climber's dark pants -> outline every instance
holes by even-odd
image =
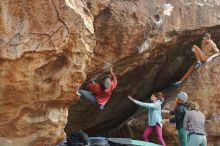
[[[83,89],[79,89],[79,93],[80,93],[82,97],[89,101],[91,101],[91,102],[96,104],[97,102],[96,103],[96,98],[94,94],[94,93],[91,92]]]

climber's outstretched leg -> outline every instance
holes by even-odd
[[[184,81],[192,74],[195,69],[199,68],[202,64],[203,63],[207,61],[207,59],[208,59],[198,46],[194,45],[192,49],[192,50],[194,53],[195,57],[197,61],[191,65],[187,72],[185,74],[181,79],[181,80],[172,84],[173,85],[177,87],[181,85],[180,84]]]
[[[196,64],[194,63],[193,63],[185,74],[181,79],[181,80],[176,82],[170,85],[172,86],[179,87],[182,83],[184,81],[192,74],[195,69]]]
[[[95,94],[89,91],[82,89],[80,89],[77,94],[80,96],[81,96],[87,100],[93,103],[98,105],[99,106],[99,110],[102,110],[100,111],[104,110],[105,105],[101,105],[97,103]]]
[[[187,79],[193,72],[195,69],[196,64],[194,63],[193,63],[185,74],[181,79],[180,81],[181,83]]]
[[[209,33],[205,33],[203,36],[203,40],[201,45],[202,47],[202,49],[200,49],[197,45],[193,45],[192,51],[194,52],[194,55],[197,61],[196,61],[195,65],[192,65],[190,68],[181,80],[172,84],[172,85],[177,87],[181,85],[181,83],[185,80],[192,74],[193,70],[198,68],[202,65],[202,63],[208,62],[212,60],[215,57],[219,55],[219,50],[216,45],[211,39],[211,35]],[[194,68],[194,69],[191,67],[194,66]]]
[[[79,93],[81,97],[85,98],[87,100],[93,102],[91,103],[96,103],[96,98],[94,94],[94,93],[91,92],[83,89],[79,89],[78,93]]]

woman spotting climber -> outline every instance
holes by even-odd
[[[129,96],[128,97],[131,101],[140,106],[144,108],[148,109],[148,126],[145,130],[143,136],[143,140],[145,141],[149,141],[149,136],[155,129],[157,136],[157,137],[159,141],[162,146],[166,146],[166,145],[163,139],[162,132],[162,120],[161,109],[161,105],[163,102],[164,100],[163,95],[160,91],[159,96],[152,94],[151,99],[151,101],[154,103],[147,103],[138,101],[134,99]]]
[[[111,97],[111,95],[114,89],[116,88],[117,84],[117,79],[113,72],[112,66],[109,71],[110,71],[110,75],[105,76],[103,79],[102,83],[97,83],[95,82],[96,78],[91,79],[88,84],[86,84],[84,88],[80,88],[78,92],[76,93],[80,96],[81,96],[86,99],[93,103],[97,104],[98,105],[100,110],[103,110],[105,106]]]

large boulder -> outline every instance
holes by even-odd
[[[85,130],[92,135],[107,135],[111,129],[118,126],[136,111],[136,106],[129,102],[126,97],[128,93],[141,100],[150,95],[152,91],[159,90],[182,76],[194,59],[190,49],[193,44],[199,44],[203,33],[207,31],[212,33],[215,42],[219,43],[218,37],[220,33],[219,0],[194,1],[184,0],[173,0],[169,1],[174,8],[169,16],[163,15],[163,0],[156,0],[152,2],[144,0],[42,0],[35,1],[30,0],[2,0],[0,4],[0,80],[0,145],[6,146],[47,145],[54,145],[59,139],[64,137],[63,127],[68,134],[79,129]],[[112,63],[119,82],[119,86],[112,96],[112,100],[108,104],[103,112],[99,112],[95,106],[83,100],[76,102],[80,99],[75,93],[84,81],[97,74],[101,77],[104,75],[102,68],[106,63]]]
[[[94,37],[93,18],[85,4],[80,1],[48,0],[39,0],[35,1],[31,0],[3,0],[0,4],[0,78],[0,146],[25,146],[29,145],[48,146],[53,146],[59,139],[64,137],[64,127],[67,121],[68,111],[67,107],[73,102],[77,100],[73,93],[77,90],[86,77],[87,68],[89,64],[95,43]]]
[[[124,121],[135,112],[136,106],[129,102],[126,97],[129,94],[141,100],[147,97],[154,91],[160,90],[181,77],[187,70],[194,60],[191,48],[193,44],[200,45],[203,33],[207,31],[211,33],[215,42],[220,43],[218,39],[220,30],[220,20],[217,13],[220,9],[219,2],[212,0],[200,2],[193,2],[185,0],[178,1],[174,0],[168,2],[175,6],[170,16],[166,16],[162,15],[158,12],[165,1],[158,0],[154,1],[138,0],[130,0],[126,1],[118,0],[113,1],[85,0],[94,17],[94,27],[96,38],[96,46],[94,50],[94,54],[89,69],[87,79],[97,74],[103,76],[102,67],[106,64],[111,62],[114,66],[114,70],[119,81],[119,85],[113,94],[111,99],[104,111],[100,112],[97,107],[83,100],[71,106],[69,112],[68,122],[65,129],[67,133],[82,129],[92,135],[106,135],[112,128],[117,126]],[[148,48],[144,51],[140,53],[138,49],[146,40],[150,42]],[[162,18],[163,23],[159,25],[156,23]]]

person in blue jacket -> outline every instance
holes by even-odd
[[[129,99],[136,104],[144,108],[148,109],[148,126],[145,130],[142,137],[144,141],[149,141],[149,136],[155,129],[157,136],[157,137],[159,141],[162,146],[166,146],[166,145],[163,138],[162,133],[162,123],[161,106],[162,102],[163,104],[164,98],[162,97],[160,98],[154,94],[152,94],[151,99],[152,103],[149,103],[141,102],[132,98],[131,96],[128,96]],[[162,95],[161,91],[160,93],[160,97]]]
[[[173,124],[176,124],[176,129],[177,129],[180,142],[180,145],[183,146],[188,146],[188,139],[187,132],[183,126],[184,117],[186,112],[188,108],[188,104],[187,102],[188,96],[186,92],[181,92],[177,94],[176,99],[176,105],[174,111],[172,111],[162,110],[162,113],[170,113],[170,114],[175,116],[170,119],[166,119],[162,121],[164,121],[169,122]]]

